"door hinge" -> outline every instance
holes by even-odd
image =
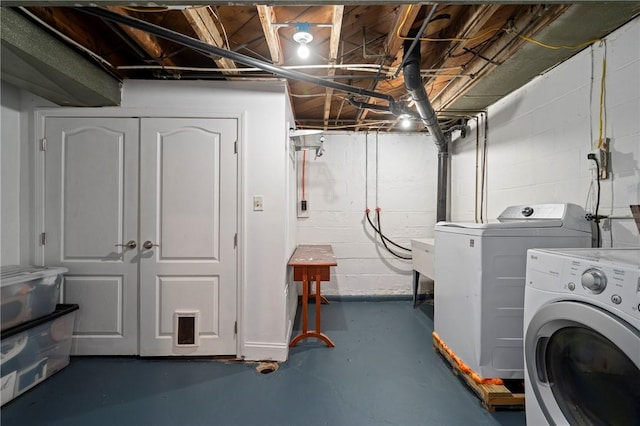
[[[41,245],[45,245],[46,243],[46,233],[44,232],[42,232],[40,236],[40,243]]]
[[[237,336],[238,328],[237,321],[235,321],[234,326],[234,334],[236,334]]]
[[[237,142],[238,141],[234,142],[234,154],[237,154],[238,150]]]
[[[234,236],[234,248],[237,248],[238,240],[238,236],[237,232]]]
[[[42,138],[40,142],[40,150],[42,151],[46,151],[47,149],[47,140],[46,138]]]

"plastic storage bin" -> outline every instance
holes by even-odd
[[[0,270],[0,308],[1,324],[0,331],[49,314],[53,312],[59,299],[60,289],[63,279],[63,274],[69,270],[63,267],[3,266]]]
[[[0,359],[1,393],[1,404],[3,405],[35,386],[68,365],[70,357],[73,328],[78,304],[59,304],[53,313],[9,329],[2,332]]]

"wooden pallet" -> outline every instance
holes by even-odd
[[[498,409],[524,410],[525,397],[523,392],[513,392],[505,385],[483,384],[477,383],[471,376],[460,369],[457,363],[445,350],[437,339],[433,338],[434,349],[446,360],[454,373],[461,378],[466,385],[478,396],[482,404],[488,411],[492,412]]]

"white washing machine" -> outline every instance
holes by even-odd
[[[543,204],[537,205],[507,207],[498,218],[498,222],[489,224],[439,222],[435,228],[435,265],[434,330],[445,344],[474,371],[485,378],[519,379],[524,377],[523,340],[522,333],[526,263],[526,250],[532,248],[591,247],[591,225],[585,219],[585,213],[582,207],[572,204]]]
[[[639,425],[640,421],[640,249],[528,250],[524,316],[525,350],[525,384],[526,418],[528,426],[547,425]]]

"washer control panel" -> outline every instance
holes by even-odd
[[[497,217],[498,221],[534,219],[538,220],[545,219],[562,219],[566,216],[567,205],[563,204],[534,204],[530,205],[516,205],[508,207]]]
[[[628,270],[605,265],[596,265],[592,263],[575,260],[568,260],[564,262],[563,268],[559,276],[560,280],[561,291],[594,299],[640,318],[640,294],[637,283],[640,279],[639,270]]]
[[[572,295],[577,299],[596,300],[602,304],[630,315],[636,318],[640,318],[640,265],[601,261],[552,253],[555,250],[533,249],[528,251],[527,258],[527,270],[526,285],[549,292],[568,295]],[[637,257],[640,264],[640,250]]]

